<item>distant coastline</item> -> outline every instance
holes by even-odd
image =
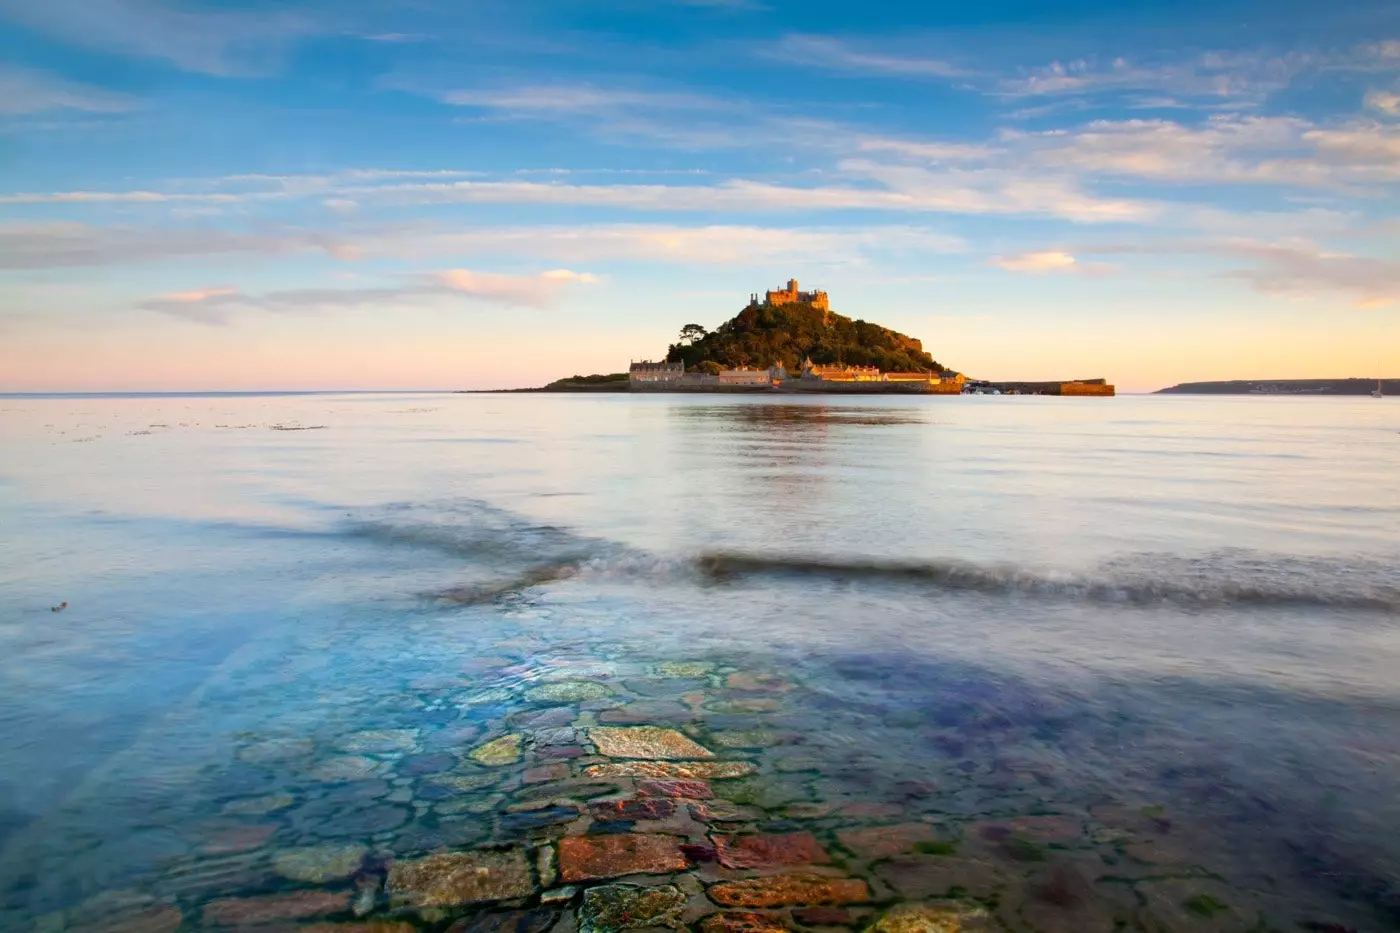
[[[1244,395],[1368,396],[1377,388],[1377,378],[1336,378],[1330,379],[1234,380],[1193,382],[1183,383],[1158,390],[1155,394]],[[1381,379],[1381,385],[1384,395],[1400,395],[1400,379]]]

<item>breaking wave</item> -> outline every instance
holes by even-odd
[[[474,579],[427,594],[454,603],[478,603],[504,597],[535,586],[581,578],[593,581],[725,584],[760,578],[815,578],[997,596],[1128,605],[1173,604],[1206,607],[1312,607],[1400,613],[1400,588],[1392,562],[1360,557],[1349,560],[1295,557],[1241,549],[1226,549],[1196,557],[1141,552],[1106,562],[1090,573],[1051,572],[1010,565],[987,565],[958,560],[888,561],[722,551],[667,557],[536,521],[474,499],[429,504],[388,506],[352,520],[349,533],[386,544],[425,547],[464,562]]]
[[[1400,612],[1400,590],[1391,565],[1375,562],[1340,565],[1333,561],[1314,561],[1229,551],[1194,559],[1145,554],[1104,564],[1099,575],[1049,574],[1011,566],[988,566],[956,561],[905,562],[853,561],[716,552],[701,555],[696,562],[698,569],[712,579],[725,580],[764,575],[804,575],[840,580],[865,580],[928,586],[943,590],[1001,595],[1130,604],[1176,603],[1205,606],[1302,606]]]

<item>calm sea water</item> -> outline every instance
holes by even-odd
[[[4,930],[167,930],[385,917],[411,928],[541,932],[707,923],[707,933],[738,927],[709,919],[737,879],[787,874],[858,879],[864,893],[763,894],[763,922],[796,928],[860,927],[898,902],[946,904],[1004,930],[1400,930],[1400,407],[1394,400],[1259,398],[783,398],[352,394],[236,397],[0,397],[0,918]],[[681,892],[684,913],[608,920],[587,888],[615,878]],[[483,877],[508,876],[500,892],[422,880],[445,850]],[[616,835],[647,836],[655,859],[607,849]],[[706,787],[646,786],[646,777],[708,777]]]

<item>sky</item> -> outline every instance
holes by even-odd
[[[941,364],[984,379],[1107,378],[1129,392],[1200,379],[1400,375],[1400,5],[1392,2],[1113,2],[850,3],[825,0],[280,0],[0,0],[0,391],[500,388],[539,384],[568,374],[623,371],[631,359],[659,358],[687,322],[713,328],[788,278],[828,291],[834,310],[918,337]]]

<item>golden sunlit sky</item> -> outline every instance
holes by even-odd
[[[661,356],[686,322],[713,327],[788,277],[829,292],[834,310],[915,335],[941,363],[984,379],[1106,377],[1128,392],[1201,379],[1400,375],[1400,6],[1382,3],[1095,3],[873,4],[731,0],[413,4],[362,2],[195,3],[190,0],[0,0],[0,391],[510,388]]]

